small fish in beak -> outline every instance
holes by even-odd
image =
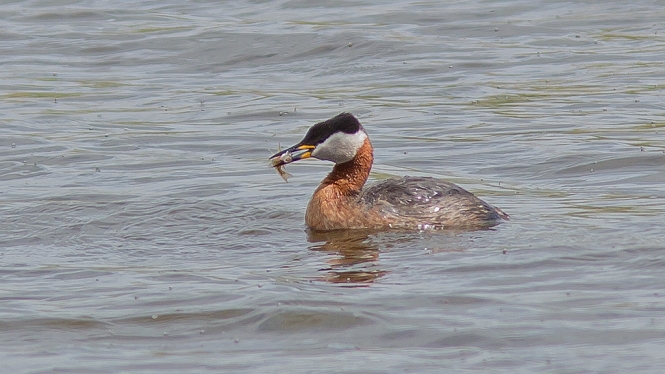
[[[297,161],[301,159],[308,158],[311,156],[311,151],[316,147],[314,146],[298,144],[284,150],[281,150],[270,158],[271,166],[275,168],[280,176],[288,183],[287,179],[292,176],[292,175],[285,171],[284,165]]]

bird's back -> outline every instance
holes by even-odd
[[[391,222],[391,227],[416,228],[480,228],[493,226],[497,224],[503,219],[508,219],[507,215],[500,210],[483,201],[464,189],[452,183],[429,177],[403,177],[401,178],[391,178],[374,184],[363,189],[360,196],[360,200],[368,209],[382,215],[386,219]]]

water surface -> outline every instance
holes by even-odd
[[[0,332],[0,370],[4,372],[420,372],[659,372],[665,363],[664,203],[665,199],[664,12],[661,2],[488,1],[447,3],[406,1],[337,3],[285,0],[238,2],[136,2],[132,5],[85,1],[18,1],[0,5]],[[286,185],[266,162],[276,148],[297,143],[311,124],[348,110],[360,117],[374,144],[376,161],[370,181],[401,175],[429,175],[453,181],[509,213],[513,219],[491,230],[468,232],[375,232],[307,233],[303,218],[308,197],[332,165],[309,160],[287,168],[294,176]]]

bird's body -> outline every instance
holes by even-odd
[[[301,142],[271,157],[273,166],[277,167],[304,158],[314,157],[335,162],[333,170],[321,183],[314,193],[307,207],[305,222],[310,229],[320,231],[369,228],[373,229],[396,228],[408,229],[463,228],[469,229],[490,227],[509,217],[502,211],[486,203],[455,184],[438,179],[425,177],[390,178],[363,189],[369,175],[373,161],[373,148],[362,125],[350,113],[343,113],[333,118],[314,125]]]

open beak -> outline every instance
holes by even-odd
[[[315,147],[314,145],[300,144],[300,143],[288,148],[280,151],[269,158],[273,167],[276,167],[294,162],[299,160],[304,159],[311,157],[312,152]]]

